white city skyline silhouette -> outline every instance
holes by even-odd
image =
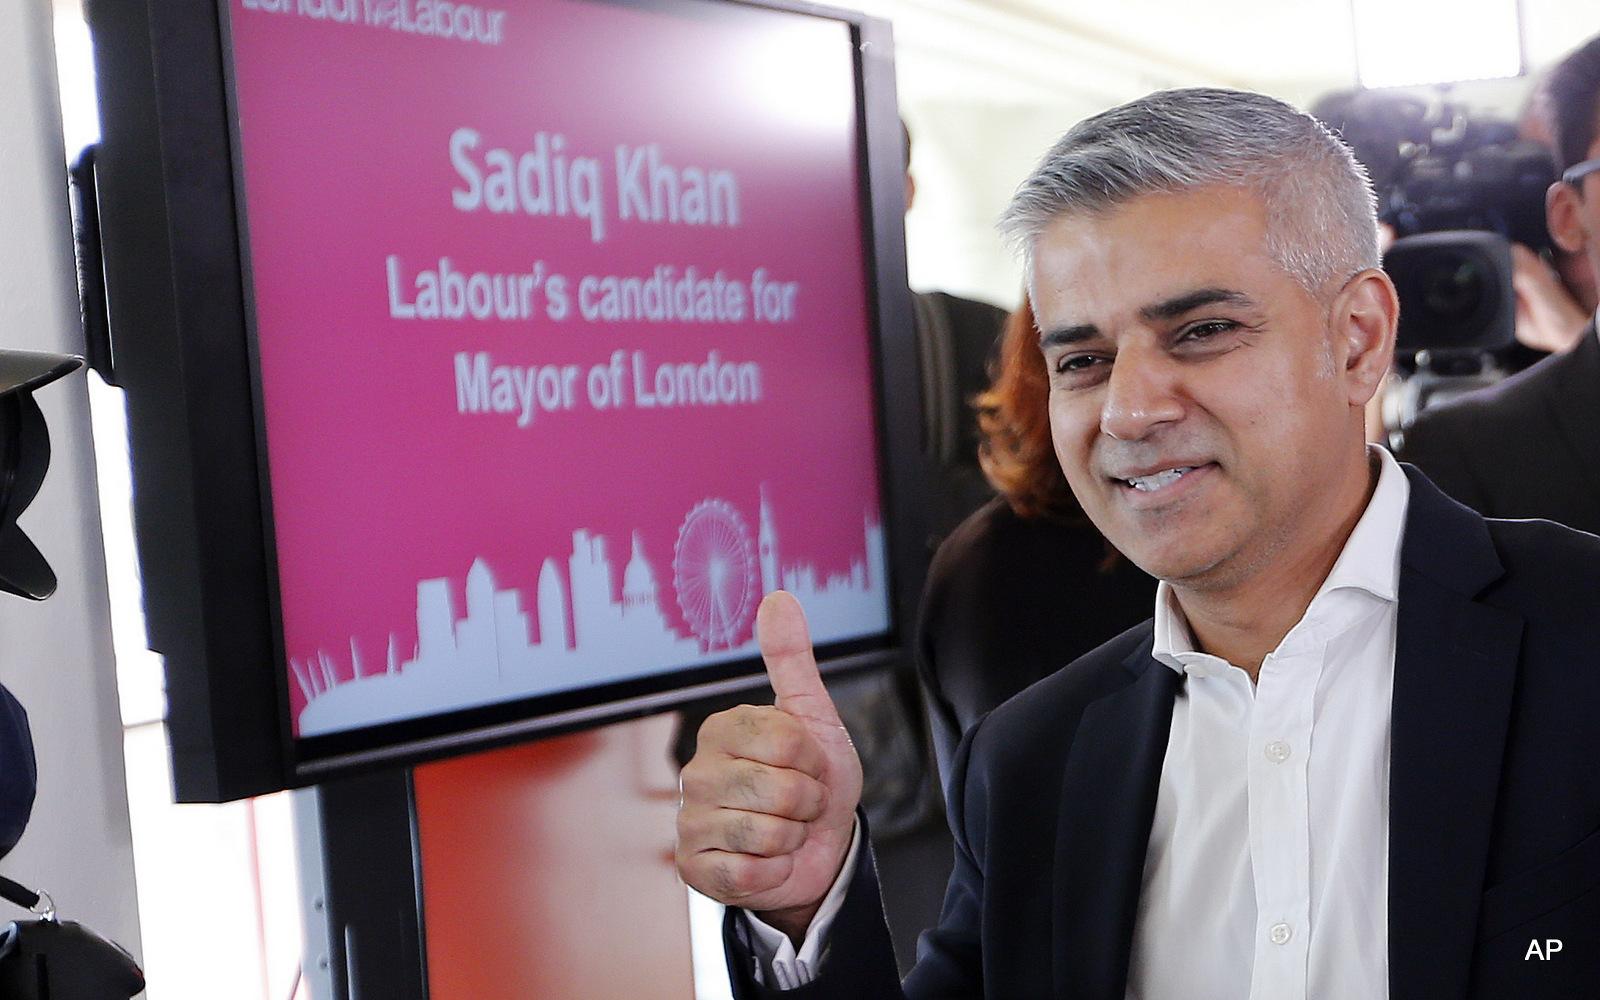
[[[614,593],[612,565],[606,537],[576,528],[568,564],[570,592],[553,556],[544,560],[539,571],[531,614],[519,589],[498,589],[493,570],[483,557],[473,561],[465,579],[465,615],[458,617],[451,578],[426,579],[417,583],[417,641],[409,656],[402,655],[399,633],[391,631],[381,668],[369,666],[352,636],[347,669],[327,650],[290,659],[291,678],[307,702],[297,718],[297,735],[311,736],[644,676],[682,667],[707,665],[756,653],[754,637],[733,643],[747,631],[759,595],[780,588],[794,593],[805,609],[814,640],[820,644],[883,631],[889,625],[883,531],[873,512],[863,515],[863,553],[843,572],[820,577],[813,562],[785,562],[764,487],[759,502],[759,527],[753,551],[742,516],[725,500],[708,500],[688,512],[669,569],[669,581],[694,635],[683,635],[664,615],[659,573],[635,530],[620,594]]]

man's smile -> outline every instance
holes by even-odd
[[[1148,475],[1128,478],[1121,480],[1140,492],[1153,492],[1178,481],[1185,473],[1192,471],[1193,467],[1179,467]]]
[[[1185,496],[1220,468],[1215,463],[1192,458],[1184,459],[1169,459],[1135,468],[1118,469],[1108,477],[1117,494],[1136,509],[1152,509],[1165,506]]]

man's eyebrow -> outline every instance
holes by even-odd
[[[1100,330],[1093,324],[1078,324],[1064,327],[1054,328],[1041,334],[1039,345],[1041,349],[1046,350],[1055,347],[1080,343],[1098,336]]]
[[[1243,305],[1253,304],[1253,299],[1244,292],[1224,288],[1213,287],[1200,289],[1143,307],[1140,311],[1141,318],[1147,321],[1169,320],[1177,318],[1197,308],[1221,303]]]
[[[1140,308],[1140,318],[1148,322],[1176,319],[1196,309],[1215,304],[1253,305],[1255,300],[1242,291],[1217,287],[1208,287],[1186,293]],[[1038,342],[1042,350],[1081,343],[1099,336],[1101,330],[1093,323],[1083,323],[1054,328],[1043,332]]]

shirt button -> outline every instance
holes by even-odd
[[[1292,927],[1287,923],[1280,922],[1273,925],[1269,931],[1269,938],[1274,944],[1283,945],[1287,943],[1292,937]]]
[[[1291,756],[1291,747],[1287,742],[1280,740],[1274,740],[1265,745],[1264,752],[1268,760],[1274,763],[1282,763]]]

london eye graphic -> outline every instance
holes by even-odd
[[[749,532],[739,512],[724,500],[708,499],[692,507],[680,528],[673,557],[673,575],[677,602],[687,624],[707,650],[738,646],[759,599],[756,560]]]

